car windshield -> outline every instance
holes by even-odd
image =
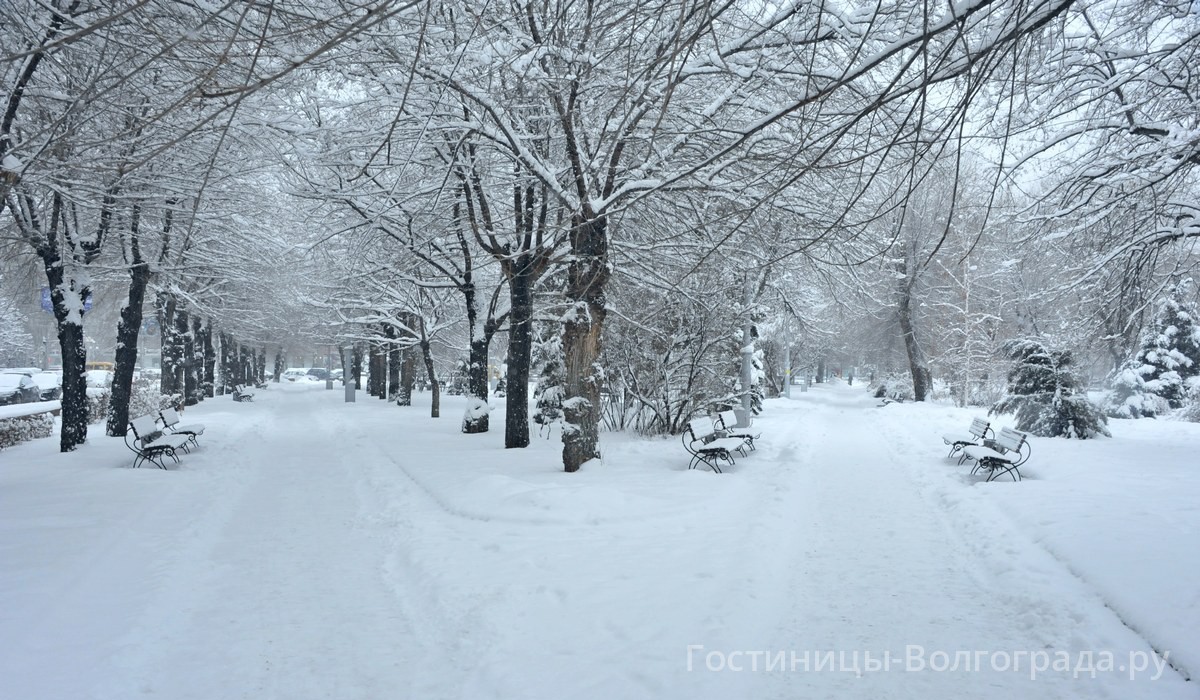
[[[0,374],[0,389],[9,390],[19,388],[21,379],[26,375],[20,374]]]

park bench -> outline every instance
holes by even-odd
[[[994,434],[987,420],[976,417],[972,422],[966,434],[954,433],[943,435],[944,443],[951,447],[947,457],[953,457],[955,453],[968,446],[979,445],[990,435],[994,438]]]
[[[139,468],[146,460],[165,470],[167,465],[161,459],[165,456],[170,456],[176,463],[180,462],[176,453],[178,449],[187,450],[188,435],[163,433],[159,428],[155,418],[149,414],[131,419],[124,443],[135,453],[133,468]]]
[[[967,459],[974,460],[975,464],[971,472],[972,475],[981,472],[987,472],[986,481],[992,481],[1006,473],[1016,481],[1022,480],[1019,467],[1027,461],[1032,452],[1025,433],[1004,427],[994,439],[985,439],[981,445],[969,445],[963,448],[963,461]]]
[[[233,400],[236,402],[251,402],[256,394],[246,386],[240,384],[233,387]]]
[[[736,428],[737,420],[736,413],[732,410],[726,410],[718,413],[714,420],[718,423],[716,427],[716,432],[723,437],[740,438],[746,441],[747,445],[751,451],[756,451],[755,440],[762,435],[750,432],[750,426],[743,428]]]
[[[745,456],[748,443],[746,439],[737,437],[724,437],[717,430],[713,420],[705,418],[699,418],[689,421],[682,435],[683,446],[691,455],[688,469],[695,469],[702,463],[708,466],[716,473],[721,473],[719,462],[723,460],[730,465],[734,464],[733,452],[737,452]]]
[[[205,429],[205,425],[196,423],[190,424],[182,424],[180,416],[178,412],[175,408],[168,407],[160,410],[160,418],[166,434],[173,434],[186,435],[190,443],[198,447],[197,437],[203,434]]]

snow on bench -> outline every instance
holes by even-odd
[[[964,459],[975,460],[975,465],[971,472],[972,476],[981,471],[987,471],[986,481],[991,481],[1005,474],[1012,476],[1014,481],[1022,480],[1018,467],[1025,463],[1032,453],[1025,433],[1005,427],[994,440],[985,439],[982,445],[970,445],[963,448]]]
[[[166,434],[159,430],[156,419],[152,416],[147,414],[131,420],[125,438],[126,445],[135,453],[133,468],[139,468],[146,460],[165,470],[166,467],[162,460],[162,456],[170,456],[175,462],[180,463],[176,451],[181,448],[186,451],[189,436],[182,434]]]
[[[988,420],[976,417],[972,422],[966,434],[958,433],[943,435],[944,443],[951,447],[947,457],[951,457],[957,452],[968,446],[981,444],[990,434],[995,437]],[[960,465],[966,457],[960,457]]]
[[[169,407],[161,410],[160,415],[161,420],[167,434],[175,434],[186,435],[193,445],[198,446],[197,437],[205,432],[205,425],[197,423],[187,424],[182,424],[179,413],[173,408]]]
[[[738,452],[744,456],[749,442],[743,437],[724,436],[718,431],[714,421],[706,418],[698,418],[690,421],[682,435],[683,445],[691,455],[688,469],[695,469],[702,463],[708,466],[716,473],[722,473],[718,462],[723,460],[730,465],[734,464],[733,452]]]

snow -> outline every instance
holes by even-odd
[[[51,401],[23,403],[0,406],[0,420],[10,418],[21,417],[60,410],[62,403],[58,400]]]
[[[1194,467],[1200,425],[1162,421],[1112,421],[1113,439],[1079,441],[1036,439],[1023,483],[979,483],[946,457],[940,434],[963,430],[980,411],[909,403],[881,407],[862,386],[816,385],[793,400],[769,400],[756,425],[759,449],[721,475],[688,470],[679,440],[604,434],[604,463],[563,474],[558,439],[538,439],[526,450],[503,450],[503,410],[493,413],[491,433],[463,436],[454,420],[428,418],[428,394],[417,394],[412,408],[374,400],[352,403],[314,383],[286,383],[241,404],[222,396],[188,409],[183,419],[208,425],[200,447],[171,470],[127,469],[133,454],[94,425],[87,445],[63,456],[54,437],[0,451],[0,676],[5,698],[535,698],[796,698],[800,697],[977,698],[1197,698],[1200,692],[1180,674],[1200,669],[1200,600],[1197,595],[1200,476]],[[1100,673],[1033,667],[1033,659],[1084,658],[1115,660]],[[960,651],[983,661],[979,670],[946,670],[940,662]],[[466,407],[466,397],[445,397],[443,413]],[[1024,665],[997,671],[1000,658]]]

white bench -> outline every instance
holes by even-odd
[[[964,459],[975,460],[975,465],[971,472],[972,476],[981,471],[987,471],[986,481],[991,481],[1005,474],[1012,476],[1014,481],[1022,480],[1019,467],[1028,460],[1031,450],[1025,433],[1005,427],[994,440],[985,439],[982,445],[970,445],[963,448]]]
[[[957,452],[968,446],[981,444],[990,435],[994,438],[994,434],[987,420],[978,417],[973,419],[971,425],[966,434],[951,434],[943,435],[944,443],[951,446],[947,457],[951,457]],[[966,457],[960,457],[960,465]]]
[[[170,456],[177,464],[179,460],[176,451],[181,448],[187,451],[188,436],[181,434],[165,434],[159,429],[155,418],[149,414],[131,419],[125,438],[126,445],[135,453],[133,468],[139,468],[146,460],[165,470],[166,467],[162,460],[162,456]]]
[[[168,407],[161,410],[160,415],[161,420],[167,434],[173,434],[186,435],[189,442],[198,447],[196,438],[204,433],[205,425],[196,423],[190,424],[182,424],[179,413],[173,408]]]
[[[736,413],[732,410],[720,411],[714,419],[716,432],[724,437],[740,438],[745,440],[750,450],[756,451],[755,440],[762,436],[759,434],[750,433],[749,425],[745,428],[736,428],[737,420]]]
[[[716,473],[721,473],[719,462],[723,460],[730,465],[734,464],[733,452],[738,452],[744,456],[749,443],[745,438],[722,436],[716,429],[715,421],[705,418],[698,418],[690,421],[682,435],[682,441],[686,449],[691,455],[688,469],[695,469],[702,463],[708,466]]]
[[[249,389],[246,385],[234,385],[232,394],[234,402],[249,402],[253,400],[255,393]]]

